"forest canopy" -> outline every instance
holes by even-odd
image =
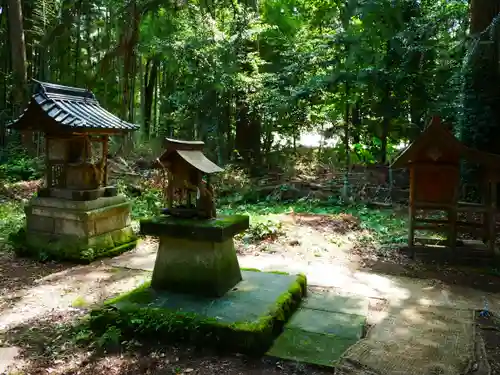
[[[91,89],[103,106],[126,120],[140,124],[142,129],[134,136],[135,143],[171,136],[179,138],[204,140],[217,162],[222,165],[238,160],[249,166],[264,165],[272,151],[284,147],[295,148],[302,132],[315,132],[340,141],[337,148],[344,162],[386,163],[398,145],[415,138],[432,115],[439,115],[451,123],[465,127],[477,118],[464,118],[464,87],[478,81],[470,71],[471,51],[484,41],[481,33],[469,33],[469,5],[467,0],[240,0],[132,0],[125,2],[113,0],[0,0],[0,49],[2,57],[0,67],[0,122],[5,140],[5,124],[17,116],[27,101],[30,78]],[[489,1],[489,9],[480,9],[485,30],[497,14],[498,1]],[[470,108],[466,106],[465,114],[472,117]]]

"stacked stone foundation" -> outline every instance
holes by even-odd
[[[103,197],[88,201],[76,201],[53,198],[43,198],[39,197],[32,199],[25,209],[26,217],[26,229],[18,250],[26,255],[36,255],[58,259],[88,262],[101,257],[119,254],[135,246],[137,239],[131,227],[130,212],[130,203],[122,195],[112,197]]]

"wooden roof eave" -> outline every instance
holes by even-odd
[[[465,152],[466,146],[463,145],[458,139],[445,129],[441,128],[433,128],[423,134],[408,146],[405,150],[401,152],[391,164],[389,168],[399,169],[406,168],[424,147],[428,144],[429,140],[438,138],[444,144],[446,144],[446,148],[450,150],[458,150],[459,153]]]
[[[480,165],[492,169],[500,170],[500,155],[490,153],[467,147],[463,146],[465,147],[461,156],[468,161],[479,164]]]
[[[9,129],[21,131],[37,131],[49,134],[81,134],[86,133],[90,134],[113,135],[122,134],[127,131],[120,129],[110,129],[81,127],[67,127],[60,124],[39,107],[38,103],[32,99],[21,116],[17,119],[8,125]]]

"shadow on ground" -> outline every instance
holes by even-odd
[[[53,262],[43,263],[30,259],[16,257],[13,252],[5,250],[0,252],[0,296],[0,306],[4,303],[14,303],[23,297],[18,292],[29,288],[36,285],[37,281],[44,277],[69,269],[75,265],[68,263],[57,263]]]
[[[16,363],[20,366],[19,371],[33,375],[43,374],[116,375],[149,374],[197,374],[204,375],[235,374],[277,375],[305,374],[316,375],[331,374],[332,371],[308,367],[297,363],[281,363],[276,360],[251,358],[241,355],[225,356],[188,347],[178,347],[171,345],[159,345],[124,342],[110,354],[96,348],[95,342],[83,345],[75,343],[75,337],[84,337],[89,333],[77,325],[81,315],[52,314],[45,318],[30,321],[16,327],[5,333],[3,342],[19,348],[19,357]]]
[[[422,279],[430,279],[437,280],[445,284],[466,287],[489,293],[496,293],[500,292],[500,275],[495,269],[495,267],[490,265],[482,259],[475,261],[468,257],[464,258],[458,257],[453,260],[444,258],[442,254],[417,254],[416,260],[411,260],[407,252],[402,251],[405,262],[395,262],[391,260],[383,259],[378,259],[365,265],[363,271],[371,272],[393,276],[401,276]]]

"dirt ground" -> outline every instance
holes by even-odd
[[[213,353],[196,351],[192,348],[124,342],[116,353],[102,354],[93,347],[80,347],[68,339],[73,333],[68,327],[85,314],[89,307],[110,296],[127,290],[145,276],[145,272],[130,270],[117,270],[98,262],[92,265],[91,272],[85,267],[51,263],[41,264],[28,260],[15,258],[10,253],[2,252],[0,259],[0,373],[4,373],[1,365],[18,356],[14,362],[19,371],[14,370],[9,374],[90,374],[94,375],[135,374],[263,374],[308,374],[315,375],[331,373],[330,370],[314,368],[294,363],[284,363],[269,359],[254,359],[243,356],[219,356]],[[481,269],[470,269],[431,265],[412,260],[399,253],[389,254],[383,258],[361,239],[366,235],[366,230],[360,228],[358,220],[348,215],[333,218],[321,215],[285,215],[281,217],[284,234],[273,240],[265,240],[255,244],[238,241],[237,248],[240,255],[279,254],[304,262],[321,261],[328,264],[342,265],[351,269],[367,269],[389,274],[432,278],[444,283],[469,286],[483,290],[500,291],[500,278]],[[487,352],[492,361],[491,366],[500,372],[499,343],[498,329],[482,329]],[[153,246],[154,242],[145,241],[146,246]],[[376,305],[375,310],[382,308]]]
[[[333,217],[325,215],[301,214],[278,215],[276,219],[283,223],[284,234],[271,241],[262,241],[252,244],[246,244],[240,241],[236,243],[239,254],[248,255],[280,254],[290,259],[305,262],[323,261],[329,264],[340,264],[352,270],[361,270],[383,274],[435,280],[444,284],[470,287],[483,291],[495,293],[500,292],[500,272],[494,272],[494,267],[489,267],[484,264],[450,264],[439,262],[429,257],[412,260],[407,252],[395,250],[381,254],[372,244],[364,241],[369,232],[361,228],[359,220],[351,215],[341,215]]]

